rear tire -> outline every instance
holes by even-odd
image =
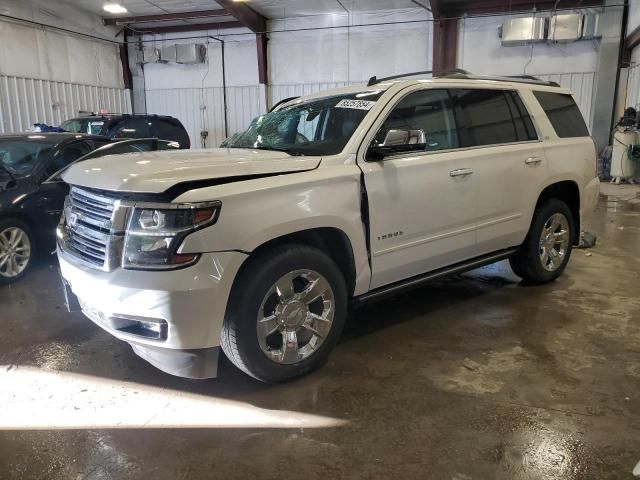
[[[570,209],[563,201],[556,199],[550,199],[538,207],[535,211],[530,229],[524,242],[516,254],[510,258],[510,264],[514,273],[530,283],[539,284],[550,282],[562,274],[569,260],[575,239],[574,219]]]
[[[35,241],[31,231],[28,225],[20,220],[14,219],[0,220],[0,285],[4,285],[16,282],[26,275],[34,262],[35,258]]]
[[[309,373],[324,364],[341,335],[347,315],[347,291],[345,279],[333,260],[318,249],[301,245],[283,245],[250,259],[237,278],[230,298],[221,338],[222,349],[233,364],[252,377],[267,383],[283,382]]]

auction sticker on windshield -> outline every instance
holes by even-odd
[[[372,101],[364,100],[360,100],[342,99],[336,106],[336,108],[344,108],[366,110],[370,110],[374,106],[376,102]]]

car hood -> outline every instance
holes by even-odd
[[[146,193],[162,193],[179,184],[189,182],[220,184],[252,178],[311,170],[316,168],[320,163],[321,157],[292,156],[283,152],[262,150],[218,148],[214,149],[148,152],[106,156],[81,162],[71,167],[63,176],[64,181],[72,185],[111,191]]]

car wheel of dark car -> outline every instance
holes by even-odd
[[[35,251],[34,250],[35,243],[32,236],[30,228],[22,221],[15,219],[8,219],[4,220],[0,220],[0,285],[12,283],[18,280],[24,276],[32,265]]]

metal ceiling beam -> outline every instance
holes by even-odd
[[[265,33],[256,34],[257,55],[258,69],[259,79],[259,83],[266,85],[268,82],[268,73],[267,75],[268,68],[267,64],[268,60],[267,49],[267,43],[268,39]]]
[[[440,2],[439,14],[443,17],[454,17],[466,14],[491,14],[529,11],[535,8],[537,10],[546,10],[576,8],[581,7],[595,7],[604,5],[604,0],[499,0],[481,0],[477,1],[467,0],[467,1],[451,3]]]
[[[438,0],[429,0],[430,8],[432,14],[435,20],[440,18],[440,1]]]
[[[232,0],[216,0],[216,2],[232,16],[234,17],[246,27],[256,33],[262,33],[266,31],[266,18],[254,10],[244,3],[239,2],[235,2]]]
[[[229,16],[229,13],[223,9],[219,9],[215,10],[207,10],[192,12],[185,12],[149,15],[123,17],[103,18],[104,25],[122,25],[134,23],[160,22],[169,21],[184,20],[208,18],[221,17]]]
[[[640,45],[640,26],[636,28],[630,33],[625,37],[624,45],[623,62],[627,64],[631,62],[631,54],[634,48]]]
[[[197,24],[187,24],[159,27],[141,27],[131,28],[135,33],[150,34],[170,33],[187,32],[198,31],[215,30],[233,28],[240,28],[244,26],[243,24],[237,21],[230,21],[226,22],[221,22]]]

